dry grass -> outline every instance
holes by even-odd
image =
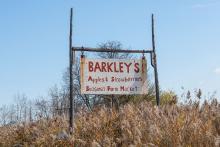
[[[96,109],[91,113],[81,111],[76,117],[74,129],[74,134],[71,136],[66,133],[68,124],[66,120],[58,117],[48,121],[44,120],[41,120],[37,122],[25,125],[24,124],[15,126],[7,126],[0,128],[0,146],[11,146],[15,145],[30,146],[30,145],[37,146],[91,146],[95,147],[102,146],[120,146],[124,147],[131,146],[138,146],[136,147],[149,146],[173,147],[180,146],[211,146],[209,147],[219,146],[220,126],[220,104],[214,99],[210,104],[204,103],[201,107],[197,102],[180,106],[174,105],[165,105],[158,108],[150,103],[144,102],[137,104],[128,104],[120,108],[119,112],[105,108]]]

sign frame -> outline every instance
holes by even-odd
[[[158,107],[160,104],[160,100],[159,83],[158,74],[157,63],[157,59],[155,46],[154,23],[154,16],[152,13],[151,18],[151,26],[152,44],[152,49],[148,50],[145,49],[141,50],[134,50],[136,49],[130,50],[126,49],[116,50],[104,49],[100,48],[82,47],[73,47],[72,42],[72,22],[73,12],[73,8],[71,8],[70,11],[70,24],[69,43],[69,79],[70,77],[69,84],[69,89],[70,93],[69,98],[70,103],[69,112],[69,124],[70,134],[74,133],[73,132],[73,119],[74,115],[73,102],[73,95],[74,97],[73,90],[73,73],[72,73],[74,61],[76,61],[72,58],[75,58],[75,52],[78,51],[85,52],[83,51],[92,52],[109,52],[128,53],[143,53],[141,54],[149,53],[151,58],[151,66],[152,66],[154,70],[155,87],[156,97],[156,102]]]

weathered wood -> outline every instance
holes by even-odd
[[[70,132],[72,135],[73,129],[73,76],[72,72],[73,68],[72,70],[73,66],[73,58],[72,43],[72,12],[73,14],[72,10],[73,11],[71,7],[70,16],[70,27],[69,42],[69,78],[70,76],[69,83],[70,84],[69,91],[70,92],[69,99],[70,104],[69,113],[69,126]]]
[[[153,62],[152,67],[153,65],[154,70],[155,82],[156,98],[157,105],[159,106],[160,105],[160,101],[159,86],[158,74],[157,67],[157,61],[155,47],[155,43],[154,28],[154,16],[152,13],[152,46],[153,52],[151,54],[151,59]]]
[[[98,48],[84,47],[72,47],[72,50],[75,51],[80,51],[95,52],[110,52],[125,53],[151,53],[154,51],[150,50],[132,50],[124,49],[116,50],[108,49]]]

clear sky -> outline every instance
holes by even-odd
[[[111,40],[116,40],[121,42],[124,47],[139,49],[151,48],[150,19],[151,13],[155,13],[156,41],[156,48],[158,55],[158,63],[160,84],[162,89],[170,89],[180,93],[182,86],[188,89],[201,88],[205,94],[216,91],[218,96],[220,96],[220,13],[220,0],[186,0],[182,1],[172,0],[72,0],[1,0],[0,5],[0,104],[8,104],[13,102],[14,95],[18,93],[24,93],[30,98],[36,98],[40,96],[47,96],[49,88],[56,84],[60,84],[62,80],[62,75],[68,65],[68,46],[69,24],[69,11],[72,6],[74,10],[73,44],[77,46],[97,46],[97,44]]]

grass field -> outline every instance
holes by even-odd
[[[200,146],[212,147],[220,145],[220,105],[217,100],[213,100],[209,103],[199,104],[198,102],[194,102],[183,105],[169,104],[158,107],[148,102],[143,102],[136,104],[127,104],[121,107],[119,111],[114,110],[104,107],[95,109],[91,112],[82,111],[75,116],[74,127],[74,131],[73,135],[69,135],[68,130],[68,121],[64,118],[58,117],[48,120],[43,119],[29,124],[22,124],[0,127],[0,146],[60,146],[91,146],[95,147],[102,146],[115,146],[121,146],[125,147],[130,146],[138,146],[136,147],[149,146],[173,147],[180,146],[195,146],[202,147]]]

